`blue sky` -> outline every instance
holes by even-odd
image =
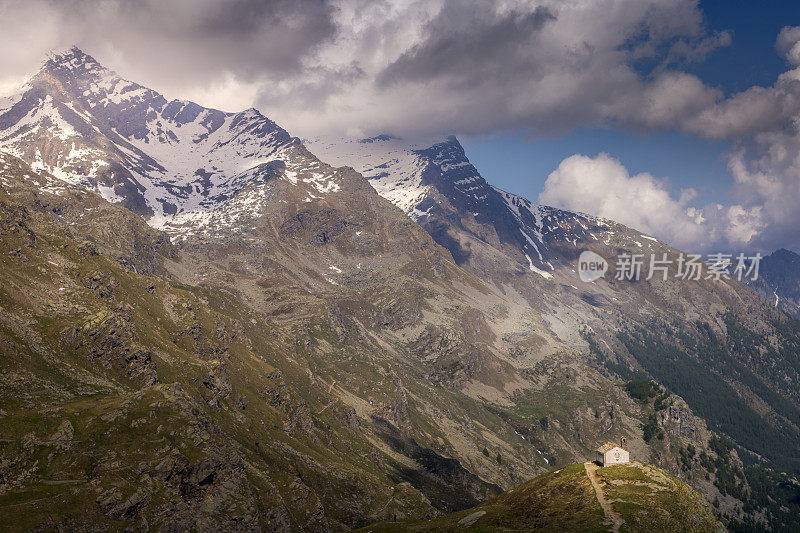
[[[692,187],[699,191],[697,202],[701,204],[712,202],[727,203],[730,179],[726,167],[726,155],[731,144],[726,141],[711,141],[670,131],[646,135],[618,130],[584,130],[580,129],[560,138],[533,138],[523,133],[516,133],[486,137],[465,137],[460,139],[470,160],[488,182],[500,188],[536,201],[546,179],[562,160],[576,153],[593,157],[604,151],[622,162],[632,174],[647,172],[658,178],[667,179],[669,184],[676,189]]]
[[[579,129],[558,137],[533,136],[529,131],[518,131],[486,136],[462,136],[460,140],[472,162],[491,184],[536,201],[547,177],[563,159],[577,153],[593,157],[602,151],[619,160],[632,173],[647,172],[658,178],[668,178],[668,183],[676,190],[690,187],[698,190],[699,195],[693,204],[704,205],[710,202],[728,203],[731,178],[727,169],[727,155],[731,149],[730,141],[712,141],[672,131],[644,134],[631,131],[600,129]],[[681,66],[682,70],[696,75],[707,84],[722,90],[728,95],[745,90],[754,85],[771,86],[779,74],[787,70],[786,62],[775,52],[775,40],[782,27],[800,24],[800,3],[775,1],[753,2],[738,0],[699,2],[709,31],[731,30],[733,37],[732,45],[715,50],[701,63]]]

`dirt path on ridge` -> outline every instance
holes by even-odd
[[[605,494],[599,479],[596,474],[598,466],[595,462],[585,462],[584,464],[587,475],[595,491],[599,503],[607,519],[611,521],[613,533],[619,533],[621,526],[624,522],[621,516],[613,508],[610,502],[605,498]]]

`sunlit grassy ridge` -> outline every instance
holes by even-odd
[[[612,530],[611,520],[605,515],[583,464],[573,464],[536,477],[528,482],[476,507],[430,521],[402,521],[377,524],[360,530],[365,532],[436,531],[442,532],[467,530],[474,531],[554,531],[604,532]],[[688,486],[654,467],[638,463],[597,469],[605,497],[623,520],[620,531],[668,531],[707,532],[719,531],[722,527],[710,512],[702,497]]]

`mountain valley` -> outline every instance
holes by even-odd
[[[611,220],[539,205],[487,184],[454,136],[412,148],[390,134],[363,139],[298,140],[255,109],[233,114],[174,100],[118,76],[75,47],[49,58],[20,94],[0,103],[0,336],[2,347],[0,518],[21,530],[119,528],[178,530],[344,530],[395,519],[437,519],[474,508],[547,471],[585,461],[600,443],[626,436],[633,457],[667,471],[703,495],[727,528],[793,528],[800,509],[800,330],[790,308],[761,297],[772,285],[748,287],[734,280],[677,281],[674,268],[665,279],[580,281],[575,269],[580,252],[590,249],[610,262],[622,252],[677,256],[680,251]]]

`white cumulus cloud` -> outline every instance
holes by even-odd
[[[694,189],[683,189],[675,197],[666,180],[656,178],[648,173],[631,174],[621,162],[604,153],[594,157],[578,154],[566,158],[548,177],[539,199],[540,203],[612,219],[633,228],[650,234],[678,248],[693,251],[725,251],[735,246],[737,251],[748,248],[750,240],[763,228],[759,208],[750,209],[737,205],[733,206],[711,205],[700,208],[690,205],[697,195]]]

